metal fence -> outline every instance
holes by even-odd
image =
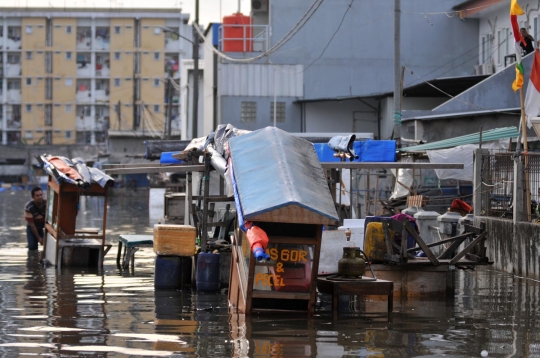
[[[508,152],[501,152],[482,156],[481,173],[481,181],[475,189],[481,191],[481,211],[480,215],[512,220],[514,211],[513,203],[514,185],[516,181],[514,175],[514,169],[517,160],[522,163],[524,170],[519,175],[517,179],[523,191],[523,217],[525,221],[533,221],[538,220],[540,212],[538,205],[540,202],[540,153],[530,153],[525,156],[520,156],[518,159],[514,158],[514,153]]]
[[[513,198],[514,166],[513,153],[507,152],[499,152],[482,156],[481,171],[481,183],[478,183],[475,190],[480,190],[481,198],[481,213],[474,213],[477,215],[508,219],[512,219],[513,215],[513,210],[512,206]]]

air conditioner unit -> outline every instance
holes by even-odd
[[[252,0],[251,3],[252,12],[268,12],[268,0]]]
[[[482,66],[480,65],[475,65],[474,68],[474,74],[477,75],[482,75]]]
[[[482,65],[482,74],[485,75],[489,75],[493,74],[493,65],[490,63],[486,63]]]

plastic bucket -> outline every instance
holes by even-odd
[[[197,263],[197,270],[196,281],[197,291],[201,291],[210,292],[219,290],[221,286],[220,279],[220,255],[211,253],[199,253]]]

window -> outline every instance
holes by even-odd
[[[161,28],[159,27],[154,27],[154,34],[155,34],[157,35],[161,33]]]
[[[153,106],[153,110],[155,113],[159,113],[160,111],[160,105],[155,105]]]
[[[115,52],[114,55],[114,59],[116,60],[120,60],[121,58],[121,52]]]
[[[27,86],[31,86],[32,84],[32,79],[30,78],[26,78],[26,84]]]
[[[7,59],[8,64],[19,64],[20,62],[20,55],[16,54],[8,54]]]
[[[65,56],[66,60],[71,60],[72,58],[72,52],[68,51],[66,51]]]
[[[154,55],[154,60],[159,60],[160,58],[160,52],[155,52]]]
[[[256,122],[257,103],[255,102],[242,102],[241,105],[241,121],[245,123],[248,122]]]
[[[25,131],[25,138],[28,139],[32,139],[33,137],[33,132],[31,131]]]
[[[65,139],[71,139],[72,137],[72,131],[66,131],[65,134]]]
[[[114,81],[114,86],[120,86],[121,84],[121,79],[117,78],[115,78]]]
[[[159,78],[155,78],[153,82],[153,84],[155,87],[159,87],[160,85],[160,80]]]
[[[69,113],[72,112],[72,105],[70,104],[66,104],[65,108],[65,112]]]
[[[482,50],[481,59],[482,64],[489,63],[491,58],[491,34],[487,34],[482,37]]]
[[[72,86],[73,84],[73,78],[69,77],[66,77],[65,80],[65,86]]]
[[[117,34],[121,34],[121,26],[114,26],[114,33]]]
[[[71,25],[67,25],[66,28],[66,32],[67,34],[71,34],[72,32],[72,27]]]
[[[31,51],[27,51],[26,53],[25,51],[25,59],[30,60],[33,58],[33,53]]]
[[[26,104],[25,109],[26,107],[26,112],[32,112],[32,105],[30,104]]]
[[[286,103],[284,102],[276,102],[275,104],[276,116],[276,122],[285,122],[285,115]],[[271,106],[270,111],[270,121],[273,122],[274,120],[274,102],[271,102],[270,105]]]
[[[33,32],[33,26],[31,25],[27,25],[26,28],[26,33],[28,34],[32,34]]]

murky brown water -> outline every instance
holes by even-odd
[[[0,338],[0,355],[4,357],[27,356],[64,357],[124,357],[129,356],[228,357],[479,357],[484,349],[492,357],[540,357],[540,283],[485,269],[456,273],[456,295],[452,302],[437,300],[405,300],[394,302],[394,316],[392,324],[372,316],[353,315],[335,320],[328,310],[329,303],[324,296],[321,309],[312,320],[301,315],[243,317],[229,311],[226,294],[199,294],[190,290],[178,291],[153,291],[154,254],[150,248],[137,253],[135,274],[123,273],[116,267],[116,245],[106,257],[103,275],[83,269],[66,269],[58,276],[56,269],[39,266],[37,254],[29,254],[26,248],[22,209],[29,193],[5,191],[0,193],[0,316],[2,331]],[[108,218],[109,239],[114,243],[119,233],[151,233],[151,223],[148,218],[148,205],[145,198],[112,198]],[[363,302],[362,304],[384,309],[385,302]],[[93,208],[89,205],[81,210],[80,215]]]

